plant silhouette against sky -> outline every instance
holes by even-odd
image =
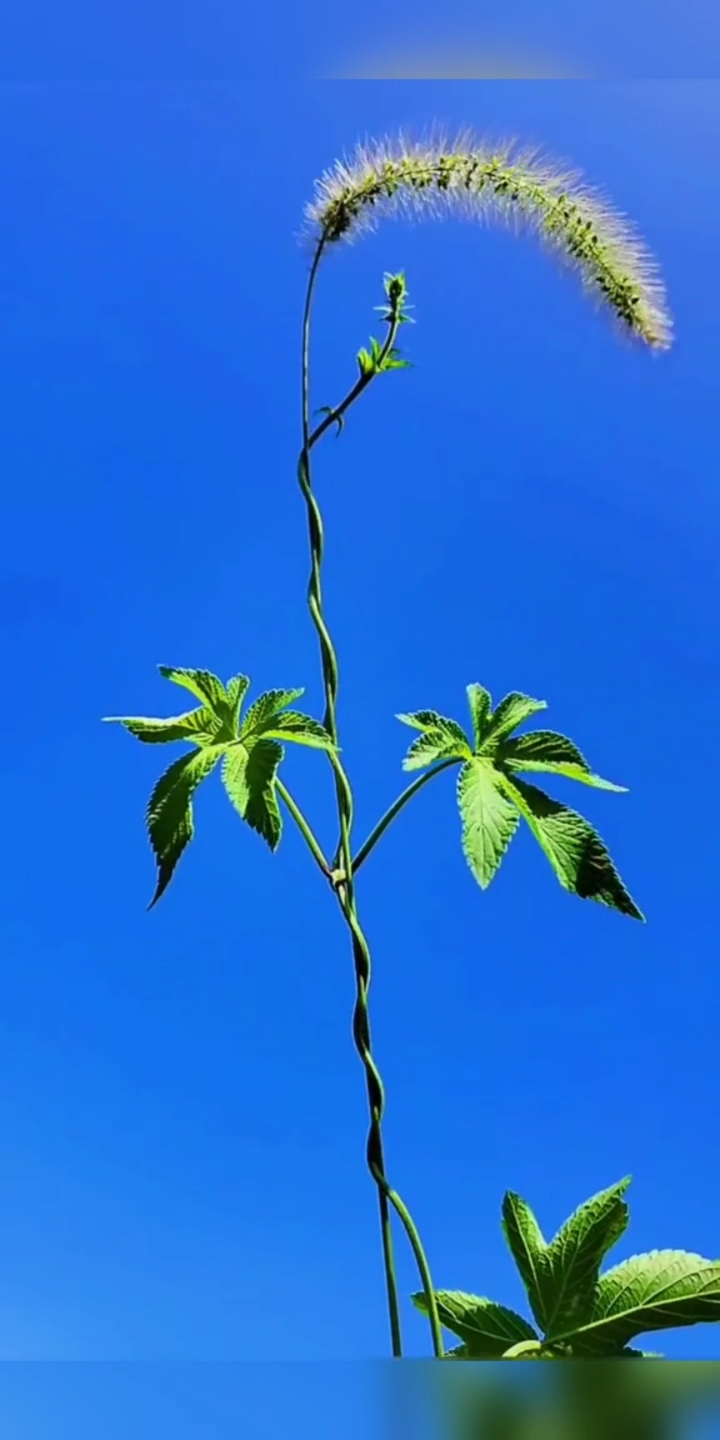
[[[546,707],[544,702],[513,691],[493,707],[490,692],[476,681],[467,686],[470,730],[430,709],[397,717],[417,732],[403,763],[406,772],[421,771],[385,812],[361,847],[353,848],[353,789],[342,758],[338,714],[339,666],[324,603],[322,572],[325,538],[321,512],[312,483],[311,452],[332,427],[340,435],[349,411],[378,376],[409,365],[397,345],[400,327],[410,321],[405,274],[386,274],[380,316],[386,333],[356,353],[357,376],[340,401],[311,410],[310,341],[312,307],[321,261],[331,250],[362,235],[387,217],[439,217],[448,214],[528,231],[578,276],[587,295],[610,316],[619,334],[659,353],[671,346],[672,326],[657,268],[633,227],[576,175],[528,150],[480,143],[468,132],[450,142],[435,131],[417,142],[405,137],[362,145],[320,177],[306,212],[302,240],[310,256],[301,341],[301,445],[296,475],[306,508],[310,558],[307,604],[319,644],[325,706],[321,721],[290,708],[304,692],[298,688],[268,691],[242,712],[250,680],[240,673],[224,684],[211,671],[160,667],[164,677],[194,694],[198,707],[169,719],[125,718],[120,722],[143,743],[187,742],[193,747],[166,769],[153,790],[146,817],[158,867],[153,906],[164,892],[193,833],[192,799],[198,785],[218,767],[227,795],[240,816],[275,851],[282,832],[282,805],[295,822],[336,900],[350,935],[356,987],[352,1034],[365,1074],[369,1114],[366,1161],[377,1190],[392,1355],[404,1354],[391,1219],[394,1210],[415,1255],[421,1286],[413,1301],[428,1317],[435,1356],[444,1357],[443,1326],[462,1340],[448,1358],[558,1358],[643,1354],[627,1342],[642,1331],[720,1318],[720,1264],[678,1252],[653,1252],[600,1275],[600,1262],[628,1224],[623,1181],[581,1207],[548,1246],[527,1204],[509,1191],[503,1205],[504,1228],[538,1326],[482,1297],[435,1290],[421,1238],[407,1206],[389,1181],[382,1136],[385,1095],[372,1044],[369,1014],[371,954],[359,915],[355,879],[390,824],[425,784],[447,770],[455,770],[462,848],[471,873],[483,890],[490,884],[521,821],[526,822],[564,889],[636,919],[643,919],[593,824],[524,777],[554,774],[600,790],[623,789],[595,774],[574,742],[553,730],[517,730]],[[338,806],[335,848],[323,847],[280,774],[288,743],[325,752]],[[621,1312],[616,1293],[628,1284],[636,1302],[632,1314]]]

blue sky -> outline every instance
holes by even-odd
[[[323,710],[315,641],[304,607],[307,542],[294,473],[299,434],[298,339],[306,260],[294,240],[315,176],[361,135],[439,120],[537,141],[578,165],[635,219],[662,265],[677,328],[677,347],[659,359],[621,345],[578,287],[529,241],[460,224],[386,227],[327,262],[315,312],[314,404],[338,398],[374,325],[384,270],[406,269],[416,324],[401,336],[415,367],[379,382],[317,458],[316,481],[327,525],[326,603],[341,660],[340,723],[361,838],[401,787],[405,733],[394,713],[431,706],[464,720],[468,682],[546,698],[549,724],[573,736],[599,772],[630,787],[625,797],[583,791],[572,798],[598,826],[649,923],[644,927],[566,895],[526,835],[518,837],[489,892],[476,889],[460,850],[452,777],[433,783],[395,825],[359,881],[359,909],[374,952],[373,1030],[388,1095],[386,1139],[390,1175],[416,1214],[438,1284],[522,1302],[498,1226],[504,1188],[526,1193],[549,1231],[583,1198],[631,1171],[631,1227],[615,1257],[658,1246],[720,1254],[713,1194],[717,1186],[715,773],[702,757],[717,708],[716,261],[720,200],[708,179],[720,132],[718,88],[712,84],[324,84],[96,90],[50,87],[5,94],[0,111],[4,222],[0,234],[6,360],[2,372],[3,536],[0,631],[6,677],[0,1079],[0,1352],[7,1358],[140,1360],[371,1359],[387,1347],[375,1199],[364,1169],[365,1087],[349,1034],[354,982],[344,928],[298,837],[289,827],[275,857],[235,817],[216,779],[198,797],[195,840],[162,904],[147,915],[154,870],[142,828],[145,802],[165,756],[100,723],[103,714],[176,712],[178,693],[157,675],[158,662],[250,674],[254,689],[305,684],[308,709]],[[285,775],[329,847],[335,839],[330,781],[320,756],[292,754]],[[668,1337],[668,1356],[717,1356],[712,1330]],[[423,1322],[406,1307],[408,1351],[426,1350]],[[402,1293],[416,1288],[412,1265],[398,1236]]]
[[[192,0],[170,14],[165,4],[128,0],[120,10],[75,0],[61,9],[45,0],[27,0],[3,19],[3,77],[18,84],[59,83],[90,88],[95,96],[102,86],[160,86],[192,83],[194,89],[259,81],[268,100],[278,79],[284,82],[280,106],[293,105],[290,92],[299,77],[478,78],[509,73],[512,79],[540,75],[641,79],[716,79],[720,46],[720,13],[708,0],[663,0],[650,9],[644,0],[611,0],[602,7],[572,4],[565,0],[504,0],[503,6],[478,5],[476,0],[456,0],[441,6],[422,0],[365,0],[362,5],[340,7],[332,0],[294,6],[282,0],[255,6],[230,6],[222,0],[194,4]],[[359,101],[366,112],[369,93]]]

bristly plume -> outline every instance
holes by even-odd
[[[600,303],[609,307],[622,332],[659,351],[671,347],[672,325],[656,264],[632,224],[595,191],[584,184],[579,174],[542,157],[537,150],[519,149],[513,141],[491,146],[465,131],[450,143],[438,132],[415,141],[404,136],[359,144],[351,158],[336,162],[316,183],[315,194],[305,211],[306,231],[315,245],[349,241],[375,228],[383,217],[425,218],[452,215],[484,221],[497,220],[520,231],[533,230],[544,244],[579,273],[585,289]]]

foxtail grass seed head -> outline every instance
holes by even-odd
[[[632,224],[575,173],[541,156],[537,150],[518,149],[513,141],[492,147],[466,132],[450,143],[439,134],[413,141],[400,134],[397,138],[361,143],[350,158],[335,163],[316,183],[314,197],[305,210],[305,234],[315,246],[349,241],[376,228],[383,217],[438,218],[449,215],[504,223],[517,231],[532,230],[561,260],[579,272],[585,290],[600,304],[609,308],[621,331],[659,351],[671,347],[672,323],[657,266]]]

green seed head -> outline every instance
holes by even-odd
[[[670,348],[672,324],[657,266],[632,225],[576,174],[540,157],[537,151],[519,150],[512,141],[492,148],[466,132],[450,143],[438,136],[412,141],[404,136],[358,146],[352,158],[339,161],[316,182],[314,197],[305,210],[306,230],[315,245],[327,246],[354,239],[391,215],[419,218],[452,214],[481,221],[497,220],[516,229],[533,229],[544,245],[579,273],[585,290],[610,311],[622,332],[659,351]]]

